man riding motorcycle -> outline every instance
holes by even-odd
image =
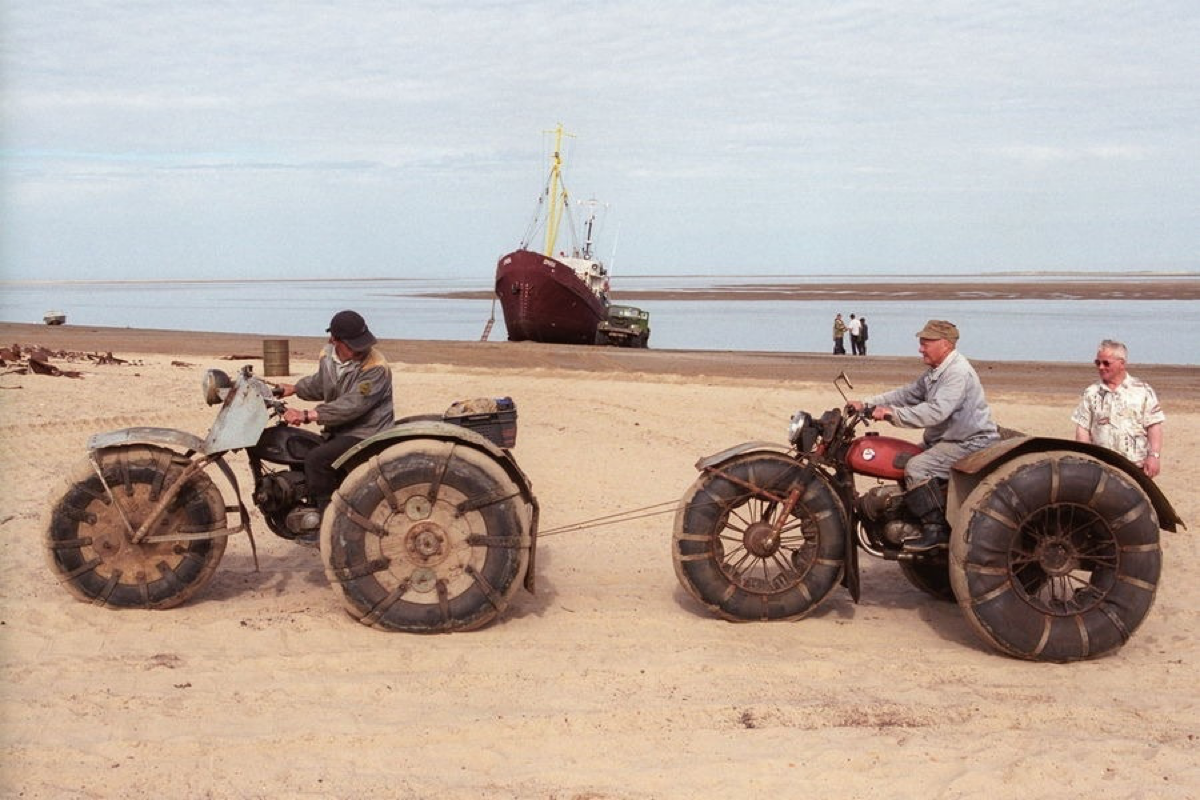
[[[293,384],[279,383],[278,387],[281,397],[295,395],[304,400],[320,402],[315,410],[288,408],[283,418],[291,426],[314,422],[323,426],[325,443],[311,450],[305,457],[305,475],[309,499],[318,512],[323,512],[340,480],[332,465],[339,457],[360,441],[392,427],[394,423],[391,369],[385,357],[375,346],[377,341],[358,312],[343,310],[334,315],[328,328],[329,342],[320,355],[317,372]],[[315,540],[315,534],[307,538]]]
[[[1000,437],[977,374],[966,357],[955,350],[959,334],[955,325],[945,320],[930,320],[917,334],[922,361],[930,368],[911,384],[861,401],[853,401],[849,404],[859,411],[866,405],[873,406],[872,419],[886,420],[899,427],[924,429],[924,451],[910,459],[905,466],[905,504],[922,522],[921,535],[907,538],[902,542],[907,552],[927,552],[948,542],[949,528],[945,515],[946,486],[952,465],[967,455],[996,443]]]

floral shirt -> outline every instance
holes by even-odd
[[[1114,390],[1099,381],[1086,389],[1071,419],[1078,425],[1089,431],[1092,442],[1117,452],[1136,463],[1143,463],[1149,452],[1147,428],[1164,421],[1165,417],[1155,393],[1150,384],[1127,374],[1122,383]]]

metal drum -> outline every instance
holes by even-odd
[[[281,340],[263,340],[264,376],[285,376],[290,375],[289,355],[289,343],[287,339]]]

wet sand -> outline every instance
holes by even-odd
[[[753,380],[801,381],[829,385],[842,370],[855,382],[897,385],[913,380],[922,368],[914,343],[914,356],[843,356],[798,352],[762,352],[631,349],[504,342],[473,342],[383,339],[384,350],[393,360],[411,364],[460,366],[466,368],[533,371],[548,370],[624,374],[673,375],[686,378],[711,377]],[[265,335],[190,332],[81,326],[51,326],[0,322],[0,343],[44,346],[51,350],[109,353],[201,353],[213,357],[236,355],[262,358],[264,340],[286,338],[293,358],[312,358],[322,347],[325,337],[277,337]],[[1096,377],[1092,364],[1021,361],[986,361],[971,359],[989,390],[1076,397]],[[1200,401],[1200,366],[1162,365],[1131,365],[1130,372],[1150,382],[1159,393],[1189,407]]]

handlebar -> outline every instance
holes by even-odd
[[[858,412],[860,417],[869,423],[870,421],[874,421],[874,412],[877,406],[864,404],[860,412]],[[882,421],[892,421],[893,415],[889,413],[882,417]]]

